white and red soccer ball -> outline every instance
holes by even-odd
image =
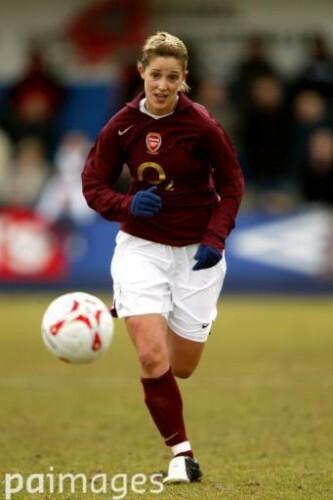
[[[52,301],[46,309],[42,319],[42,338],[48,350],[59,359],[71,363],[89,363],[96,359],[109,348],[114,332],[114,328],[113,319],[107,307],[100,299],[93,295],[82,292],[71,292],[62,295]]]

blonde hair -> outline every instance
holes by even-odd
[[[153,57],[173,57],[181,62],[183,72],[186,73],[188,65],[188,52],[186,47],[182,40],[175,36],[166,32],[158,32],[154,35],[148,37],[142,49],[142,54],[139,63],[143,68],[146,68]],[[184,81],[182,88],[185,92],[190,90],[190,87]]]

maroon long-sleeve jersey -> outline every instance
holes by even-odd
[[[140,111],[139,104],[142,94],[125,106],[106,124],[89,154],[82,174],[83,192],[89,206],[108,220],[120,222],[122,230],[135,236],[167,245],[180,246],[196,243],[201,243],[212,246],[219,250],[224,248],[226,238],[234,226],[244,187],[243,178],[232,143],[221,125],[213,119],[204,107],[192,101],[180,92],[175,113],[156,119]],[[156,194],[162,197],[162,208],[155,216],[147,218],[132,215],[130,209],[132,198],[137,191],[147,189],[153,185],[157,186]],[[131,176],[131,185],[127,194],[116,192],[114,186],[121,173],[124,164],[128,166]]]

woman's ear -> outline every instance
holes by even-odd
[[[144,74],[145,70],[142,64],[140,63],[138,63],[137,67],[140,75],[143,80],[144,78]]]
[[[183,82],[181,86],[181,90],[184,92],[188,92],[190,89],[190,88],[187,83],[186,80],[189,72],[187,71],[184,72],[184,77]]]

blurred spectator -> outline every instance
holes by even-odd
[[[307,61],[292,85],[292,95],[296,95],[303,90],[314,90],[326,99],[333,99],[333,57],[328,46],[327,41],[323,35],[317,34],[310,40]]]
[[[242,154],[242,162],[248,181],[249,187],[254,188],[256,197],[260,207],[270,211],[283,211],[289,206],[286,190],[289,183],[289,157],[290,137],[289,116],[285,105],[283,85],[277,77],[272,75],[266,75],[257,78],[252,84],[249,102],[249,108],[245,116],[240,138]]]
[[[249,181],[262,187],[269,186],[273,186],[286,178],[288,163],[289,137],[288,116],[286,108],[284,104],[284,97],[282,84],[277,77],[266,75],[257,78],[252,85],[249,106],[249,110],[244,119],[244,126],[242,132],[242,142],[244,158]]]
[[[10,140],[8,136],[4,131],[0,129],[0,207],[4,206],[8,198],[9,182],[10,165],[12,156],[12,145]]]
[[[6,205],[13,205],[28,208],[34,208],[39,197],[42,189],[50,171],[50,167],[46,159],[43,145],[38,139],[27,137],[19,141],[16,147],[13,160],[10,164],[6,181],[6,194],[5,199]]]
[[[139,93],[143,91],[143,82],[141,77],[135,65],[133,65],[131,60],[131,63],[124,62],[121,66],[121,76],[120,89],[119,104],[119,108],[121,108],[124,102],[128,102],[132,100]]]
[[[223,126],[232,138],[235,134],[235,112],[230,100],[229,91],[226,85],[220,83],[213,79],[206,79],[197,84],[196,101],[205,106],[208,110]]]
[[[32,48],[29,52],[25,71],[22,77],[9,88],[7,103],[7,112],[3,119],[3,125],[14,142],[16,142],[26,137],[34,137],[39,139],[43,143],[48,156],[51,156],[54,145],[56,121],[59,111],[65,100],[65,91],[63,86],[55,77],[46,66],[43,57],[42,51],[37,48]]]
[[[273,63],[270,59],[268,52],[266,43],[264,38],[259,34],[254,33],[249,35],[245,41],[243,54],[241,56],[239,62],[234,69],[232,73],[231,82],[232,100],[238,111],[241,117],[247,110],[251,97],[252,87],[255,80],[261,76],[270,75],[274,75],[277,73]]]
[[[81,176],[81,172],[87,155],[91,146],[90,142],[86,136],[81,132],[77,131],[73,131],[66,134],[63,138],[56,152],[55,161],[56,171],[47,183],[44,189],[36,210],[53,223],[84,223],[92,219],[95,215],[93,211],[88,207],[82,193]]]
[[[307,148],[307,155],[303,163],[300,178],[300,184],[301,194],[304,200],[310,202],[318,202],[327,204],[333,207],[333,134],[332,129],[320,128],[311,133],[309,138]]]
[[[320,127],[329,125],[330,120],[327,102],[317,91],[311,90],[303,90],[295,97],[292,103],[292,133],[291,156],[291,168],[293,173],[297,177],[302,166],[306,161],[308,153],[308,141],[311,134]]]

